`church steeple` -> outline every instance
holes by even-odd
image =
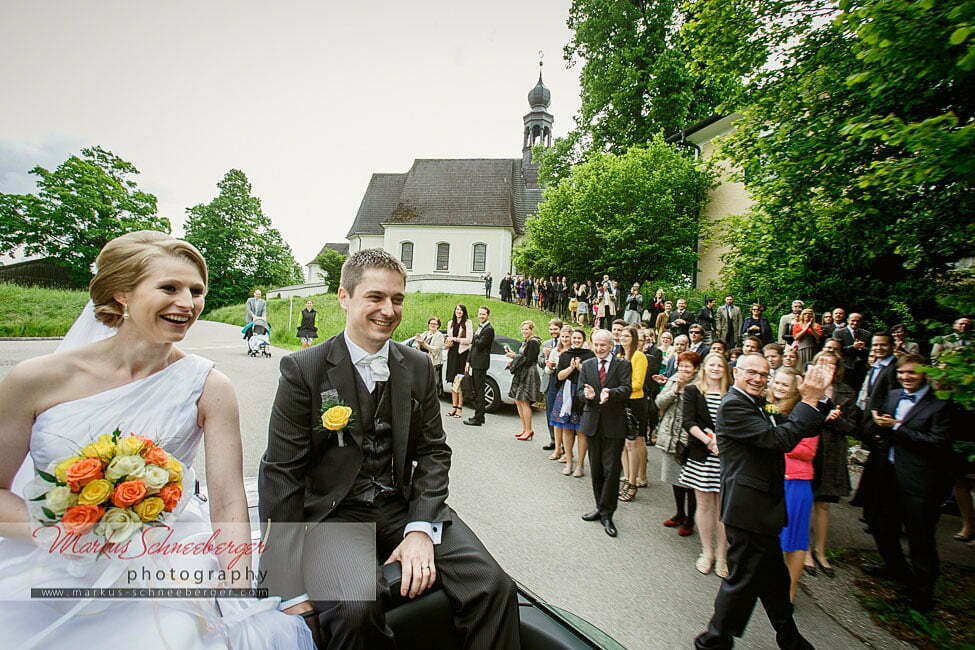
[[[548,148],[552,143],[552,129],[554,118],[547,110],[551,100],[551,92],[545,86],[542,79],[542,59],[543,53],[539,51],[539,75],[537,84],[532,88],[528,95],[528,100],[531,111],[523,117],[524,124],[522,160],[522,171],[526,184],[530,187],[537,187],[538,166],[532,159],[532,146],[540,144]]]

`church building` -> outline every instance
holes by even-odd
[[[494,279],[492,293],[497,294],[501,278],[512,269],[512,249],[524,232],[526,220],[534,213],[542,195],[538,182],[538,166],[532,159],[531,148],[535,145],[551,146],[553,117],[548,111],[552,93],[543,85],[541,71],[538,81],[528,94],[530,110],[524,117],[523,145],[520,159],[415,159],[409,171],[402,173],[373,173],[347,237],[350,251],[381,247],[398,257],[408,269],[407,291],[483,294],[485,275],[489,272]]]

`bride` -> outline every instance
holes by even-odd
[[[82,345],[19,363],[0,384],[0,601],[0,626],[5,644],[17,648],[54,645],[63,636],[75,647],[122,648],[315,648],[303,619],[279,612],[277,599],[164,599],[116,600],[93,598],[66,600],[30,599],[30,589],[42,588],[159,586],[151,578],[159,568],[206,569],[211,577],[232,566],[239,570],[222,586],[251,588],[250,555],[237,562],[227,553],[191,558],[158,556],[137,560],[152,567],[149,572],[131,571],[123,560],[102,557],[94,561],[53,552],[38,540],[29,494],[39,494],[32,476],[117,428],[149,438],[183,463],[185,492],[178,508],[178,523],[219,524],[222,536],[238,544],[251,542],[242,474],[242,458],[237,399],[230,381],[207,360],[176,348],[201,313],[207,288],[207,267],[200,253],[191,245],[159,232],[139,231],[116,238],[104,247],[96,262],[98,270],[90,285],[91,301],[64,343],[80,337]],[[209,516],[202,502],[192,497],[191,466],[201,439],[204,443],[209,495]]]

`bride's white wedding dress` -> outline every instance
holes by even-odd
[[[21,648],[67,644],[79,648],[170,648],[174,649],[267,648],[315,650],[310,634],[301,617],[286,615],[277,610],[278,598],[242,600],[186,599],[117,600],[97,599],[69,600],[30,600],[30,588],[113,587],[136,587],[161,584],[139,578],[130,583],[127,570],[133,563],[107,558],[80,560],[50,553],[49,546],[38,546],[0,537],[0,637],[0,646]],[[115,428],[149,437],[184,464],[184,494],[175,534],[185,536],[187,527],[210,530],[207,506],[193,496],[191,465],[204,432],[197,425],[197,404],[213,362],[191,354],[154,374],[119,387],[51,407],[37,416],[32,431],[28,458],[11,489],[27,497],[41,493],[33,479],[35,467],[46,471],[52,462],[75,455],[80,447]],[[137,567],[219,570],[217,559],[213,554],[187,558],[158,555],[133,561]],[[188,582],[180,586],[204,586]]]

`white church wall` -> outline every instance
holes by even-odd
[[[383,247],[398,258],[401,254],[401,243],[413,242],[413,263],[408,275],[407,286],[409,291],[483,294],[483,275],[489,271],[494,279],[491,294],[498,295],[500,280],[509,269],[512,249],[512,233],[510,229],[487,227],[451,227],[386,225]],[[486,245],[485,271],[473,271],[474,245],[479,243]],[[448,268],[444,270],[436,270],[437,248],[440,243],[450,244]]]

